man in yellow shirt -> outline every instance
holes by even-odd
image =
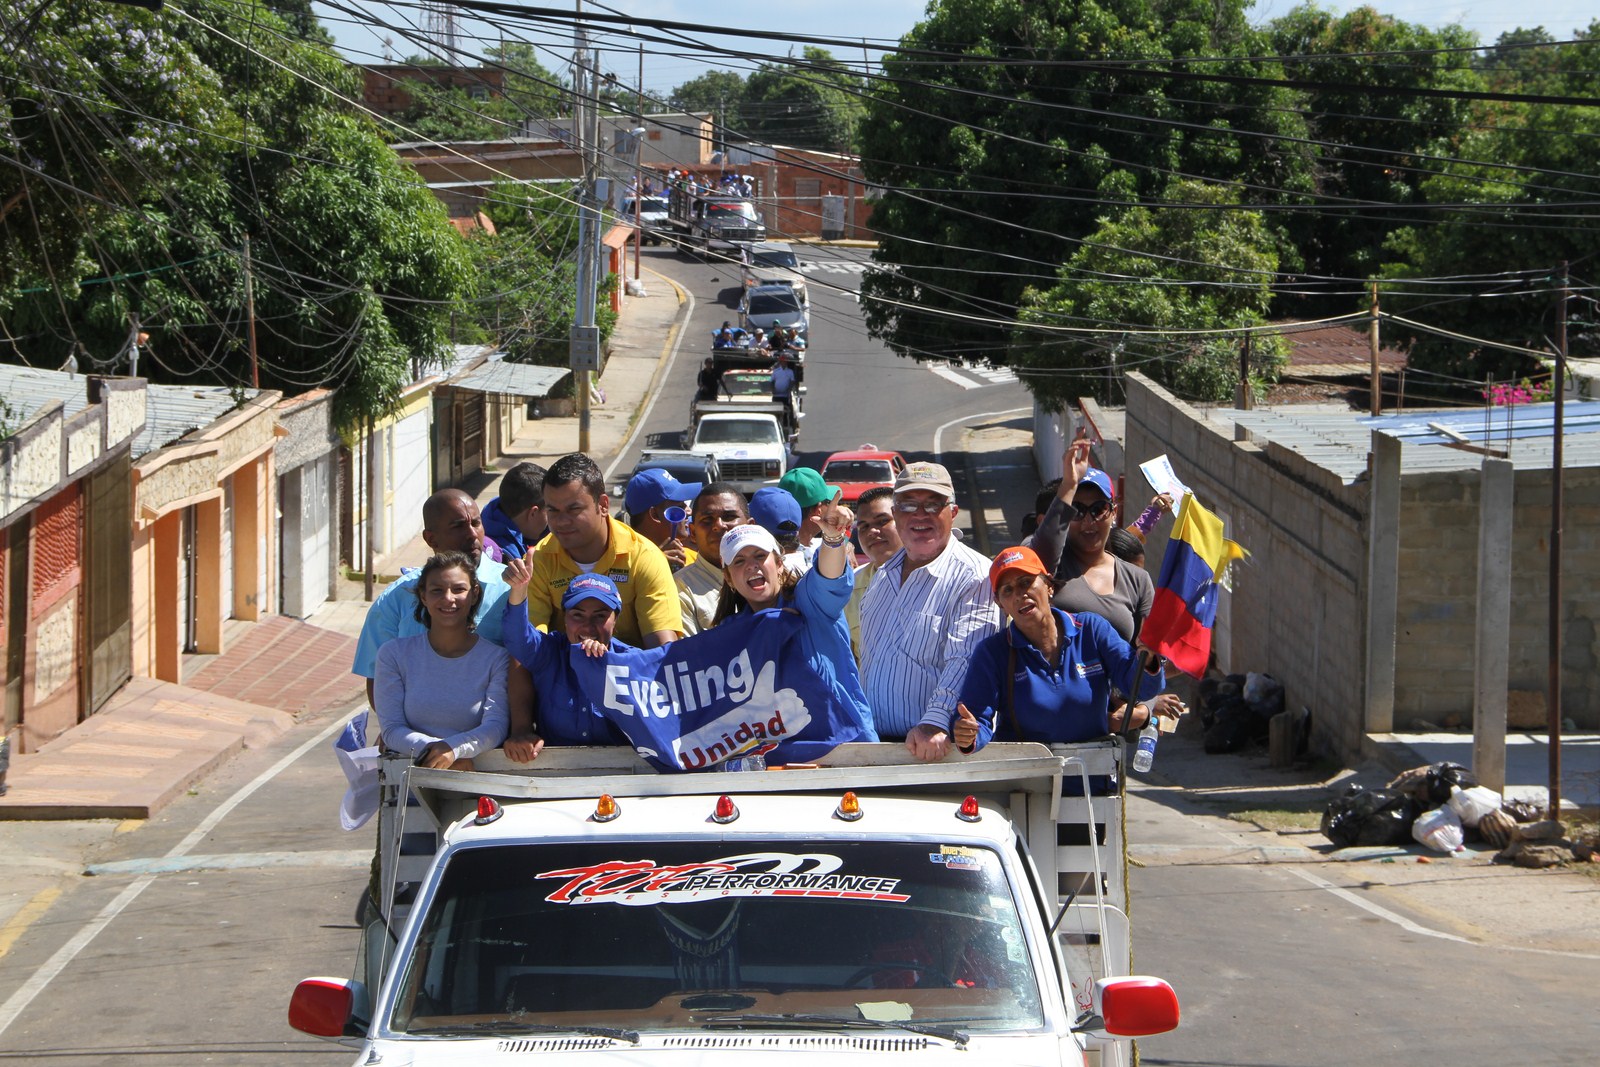
[[[561,630],[564,621],[561,603],[567,584],[581,573],[598,573],[611,578],[623,603],[616,619],[615,638],[638,647],[655,647],[677,639],[683,632],[677,589],[668,561],[659,548],[624,524],[611,518],[602,473],[593,461],[579,452],[559,458],[544,475],[544,508],[550,534],[537,545],[528,557],[532,570],[528,588],[528,617],[539,630]]]

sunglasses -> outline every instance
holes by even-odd
[[[1074,521],[1081,521],[1086,520],[1099,521],[1105,518],[1112,510],[1112,503],[1103,500],[1087,505],[1073,503],[1072,508]]]

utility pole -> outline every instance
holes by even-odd
[[[1252,359],[1252,334],[1246,333],[1243,338],[1240,351],[1239,382],[1237,401],[1237,406],[1242,410],[1253,410],[1253,392],[1250,379],[1250,370]]]
[[[250,238],[247,234],[243,240],[243,259],[246,303],[247,307],[247,335],[251,374],[252,387],[260,389],[253,290],[253,279]]]
[[[1553,385],[1553,416],[1551,524],[1549,567],[1547,721],[1548,745],[1548,819],[1560,819],[1560,803],[1562,707],[1561,652],[1563,638],[1562,615],[1563,450],[1565,381],[1567,368],[1568,264],[1564,260],[1559,271],[1560,285],[1556,326],[1556,355]]]
[[[1378,283],[1374,280],[1371,284],[1371,304],[1369,328],[1370,370],[1370,415],[1377,416],[1382,414],[1381,384],[1382,384],[1379,357],[1380,349]]]
[[[598,117],[596,103],[598,72],[591,66],[594,56],[589,52],[587,30],[581,19],[582,5],[579,0],[576,11],[580,18],[575,27],[574,89],[575,93],[574,126],[584,163],[584,171],[579,210],[579,241],[576,294],[577,303],[569,348],[575,385],[579,426],[578,452],[588,453],[590,446],[591,414],[590,409],[591,373],[599,369],[599,340],[595,317],[597,294],[597,240],[599,217],[596,201],[598,158]]]
[[[635,219],[634,248],[634,271],[635,289],[639,288],[643,237],[642,232],[642,207],[641,200],[643,195],[642,150],[645,137],[644,104],[642,86],[644,63],[643,45],[641,40],[638,51],[638,77],[636,95],[639,130],[635,145],[635,171],[634,194]]]
[[[139,318],[136,313],[132,318],[129,340],[130,361],[129,376],[134,378],[138,377],[138,364],[140,352],[140,341],[141,335]]]

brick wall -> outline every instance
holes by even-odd
[[[1199,412],[1137,374],[1128,376],[1126,441],[1128,484],[1145,490],[1136,465],[1166,452],[1205,506],[1227,518],[1229,535],[1249,549],[1252,556],[1234,569],[1234,588],[1219,614],[1219,652],[1232,672],[1266,671],[1284,683],[1288,707],[1310,706],[1314,715],[1316,744],[1348,757],[1359,754],[1363,735],[1363,606],[1361,592],[1365,569],[1365,489],[1343,486],[1337,478],[1282,448],[1239,443],[1204,422]],[[1148,542],[1148,566],[1157,575],[1171,522],[1162,524]]]

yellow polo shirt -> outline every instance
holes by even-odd
[[[561,599],[569,582],[583,572],[609,576],[616,585],[622,603],[615,629],[615,639],[634,646],[641,646],[643,634],[659,631],[683,632],[677,587],[667,559],[658,547],[618,520],[608,519],[610,536],[607,552],[586,572],[577,565],[553,535],[542,538],[532,553],[528,600],[529,618],[539,630],[562,632],[563,620]]]

